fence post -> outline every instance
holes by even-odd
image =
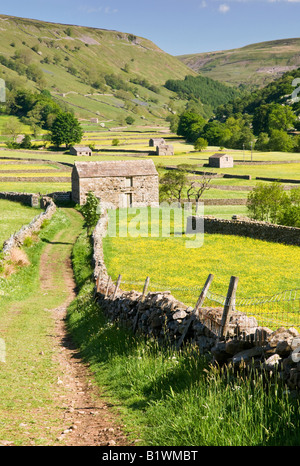
[[[208,291],[212,281],[214,277],[214,275],[210,274],[209,275],[207,279],[194,309],[193,312],[196,315],[198,315],[199,311],[200,308],[202,307]]]
[[[143,290],[141,297],[141,298],[138,304],[137,311],[134,322],[133,327],[133,333],[137,332],[136,331],[138,321],[139,317],[139,313],[140,305],[144,300],[146,295],[150,280],[150,277],[147,277],[145,281],[144,287]]]
[[[231,311],[234,309],[235,305],[236,289],[237,289],[238,281],[238,277],[232,276],[230,280],[230,282],[224,307],[222,319],[221,323],[220,336],[221,339],[224,339],[225,335],[226,335]]]
[[[201,292],[195,307],[192,313],[192,315],[185,327],[184,331],[179,340],[177,344],[177,348],[178,350],[181,346],[195,317],[199,315],[199,310],[203,305],[205,299],[209,288],[212,281],[214,277],[211,273],[208,277]]]
[[[113,299],[114,301],[118,292],[121,281],[121,275],[119,275],[117,280],[114,292]]]
[[[111,278],[109,275],[105,294],[105,299],[107,298],[110,284],[111,284]]]

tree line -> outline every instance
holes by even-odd
[[[64,143],[67,148],[76,143],[80,142],[83,135],[83,131],[78,120],[73,113],[64,103],[57,100],[46,90],[39,92],[35,92],[25,89],[19,88],[8,92],[7,100],[5,106],[5,113],[11,115],[17,116],[25,124],[30,125],[35,137],[43,130],[49,131],[50,136],[50,140],[57,148]],[[14,128],[13,122],[9,122],[3,131],[8,130],[13,137],[13,141],[10,141],[8,145],[12,147],[18,147],[15,141],[18,128]],[[21,144],[21,147],[30,148],[31,146],[30,136],[28,134]]]
[[[235,149],[248,149],[252,147],[256,150],[267,151],[300,152],[300,134],[295,134],[300,128],[300,102],[291,101],[291,95],[294,90],[293,83],[294,79],[300,77],[300,69],[288,72],[279,79],[260,89],[251,93],[244,92],[216,108],[214,116],[206,119],[202,112],[186,110],[178,116],[171,119],[171,130],[184,137],[189,142],[195,144],[199,137],[202,142],[202,146],[208,145],[224,147]]]

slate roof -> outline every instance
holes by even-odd
[[[72,148],[76,150],[77,151],[91,151],[90,147],[86,146],[73,146]]]
[[[109,161],[87,162],[75,162],[74,167],[78,174],[79,178],[115,177],[123,177],[146,176],[159,175],[152,160],[140,160],[126,161],[120,160],[118,161]]]
[[[227,155],[228,156],[227,154],[223,153],[217,153],[212,155],[208,158],[221,158]]]

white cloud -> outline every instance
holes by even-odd
[[[96,7],[85,5],[83,5],[79,7],[79,10],[89,14],[98,13],[102,12],[106,14],[114,14],[118,12],[118,9],[109,7],[109,6],[104,7],[102,6]]]
[[[218,9],[219,12],[224,14],[228,12],[230,9],[229,5],[225,4],[221,4]]]

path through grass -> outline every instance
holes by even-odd
[[[66,284],[67,261],[70,256],[74,241],[82,228],[82,219],[77,212],[71,209],[64,209],[57,212],[52,222],[41,232],[39,242],[26,250],[31,265],[20,270],[8,280],[0,279],[0,336],[5,345],[5,362],[0,362],[0,397],[1,401],[0,418],[0,444],[27,445],[52,445],[61,428],[63,415],[61,398],[62,394],[60,385],[58,384],[59,374],[58,366],[54,363],[54,321],[49,311],[61,305],[68,299],[68,291]],[[41,282],[39,274],[39,262],[42,256],[44,263],[40,265],[43,271]],[[51,246],[51,254],[47,256],[43,253]],[[55,267],[55,274],[50,273]]]

